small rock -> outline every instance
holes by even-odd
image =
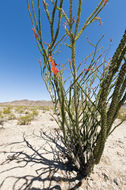
[[[117,140],[117,142],[122,144],[124,143],[120,140]]]
[[[54,119],[52,118],[50,118],[50,121],[54,121]]]
[[[103,176],[105,181],[109,180],[109,178],[107,174],[103,173],[102,174]]]
[[[52,179],[53,179],[58,182],[59,180],[60,182],[61,178],[56,172],[52,177]]]
[[[0,125],[3,126],[4,122],[4,120],[0,120]]]
[[[117,155],[119,156],[123,156],[118,152],[117,150]]]
[[[116,178],[114,178],[113,181],[118,187],[119,184],[118,179]]]

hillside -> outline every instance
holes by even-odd
[[[23,99],[25,100],[17,100],[9,102],[4,102],[0,103],[0,105],[5,105],[20,106],[52,106],[53,105],[51,101],[39,100],[38,101]]]

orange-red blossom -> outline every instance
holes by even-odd
[[[55,62],[52,58],[50,54],[49,55],[49,62],[50,62],[52,67],[51,71],[52,71],[54,75],[57,75],[59,71],[56,67],[57,64]]]
[[[35,38],[38,39],[38,35],[36,33],[35,29],[33,27],[32,30],[34,33]]]
[[[103,5],[104,7],[108,1],[109,0],[104,0]]]
[[[58,74],[59,70],[55,67],[52,67],[51,71],[52,71],[54,75]]]

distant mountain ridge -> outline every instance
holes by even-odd
[[[20,106],[53,106],[53,105],[52,101],[40,100],[32,100],[25,99],[21,100],[16,100],[8,102],[1,102],[0,105],[5,105]],[[124,108],[122,107],[126,108],[126,103],[123,103],[125,104],[121,107]]]
[[[20,106],[52,106],[53,105],[52,101],[40,100],[36,100],[38,101],[32,100],[24,99],[22,100],[16,100],[9,102],[4,102],[0,103],[0,105],[5,105]]]

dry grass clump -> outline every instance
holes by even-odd
[[[1,110],[0,113],[0,118],[4,118],[3,112]]]
[[[5,122],[6,121],[8,120],[12,120],[16,119],[16,117],[14,113],[13,114],[14,110],[12,109],[15,109],[11,106],[7,106],[3,107],[3,108],[0,112],[0,118],[3,118]]]
[[[30,114],[30,113],[32,114],[33,113],[36,115],[37,114],[38,114],[36,111],[37,111],[37,109],[39,109],[37,106],[19,106],[15,108],[15,110],[18,114]],[[36,112],[36,113],[35,112]]]
[[[27,107],[25,106],[17,106],[15,109],[16,113],[17,113],[21,114],[25,112]]]
[[[34,117],[38,116],[39,112],[37,110],[33,110],[32,113],[33,117]]]
[[[10,113],[8,116],[8,120],[15,120],[16,118],[16,117],[14,113]]]
[[[41,111],[41,109],[44,114],[47,111],[49,111],[53,108],[46,106],[9,106],[7,105],[3,107],[2,108],[0,111],[0,119],[5,121],[10,120],[15,120],[15,119],[17,120],[17,124],[22,125],[26,125],[30,124],[32,120],[37,119],[35,118],[39,115],[39,111]]]
[[[3,114],[10,114],[11,112],[11,107],[8,106],[3,109]]]
[[[43,111],[44,114],[46,111],[50,111],[52,108],[53,107],[45,106],[39,106],[38,109]]]
[[[36,116],[38,116],[39,113],[37,109],[39,108],[35,106],[34,107],[26,106],[13,106],[15,107],[8,106],[4,106],[0,111],[0,120],[2,124],[4,118],[4,121],[10,120],[14,120],[17,119],[18,121],[18,123],[16,124],[22,125],[26,125],[30,124],[32,120],[34,120]]]
[[[22,110],[25,115],[21,115],[21,116],[17,118],[18,122],[17,124],[22,125],[26,125],[30,124],[32,120],[34,120],[37,115],[38,117],[39,112],[38,112],[36,107],[33,108],[29,107],[25,107],[25,112]]]
[[[0,111],[0,125],[3,125],[4,121],[4,118],[3,111]]]
[[[24,116],[21,116],[17,118],[18,122],[17,124],[20,125],[26,125],[30,124],[33,119],[33,115],[29,114],[28,114]]]
[[[30,114],[30,112],[31,111],[27,110],[23,113],[26,114]]]

